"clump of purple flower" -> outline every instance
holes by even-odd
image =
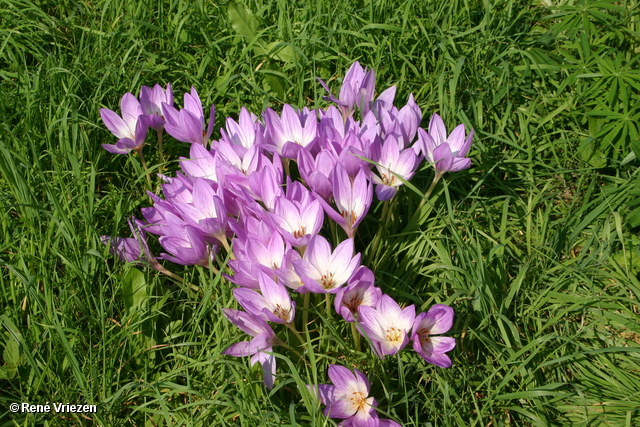
[[[175,108],[171,86],[150,88],[143,86],[139,101],[129,92],[121,100],[121,116],[108,109],[100,110],[104,124],[118,139],[115,145],[103,145],[111,153],[124,154],[134,151],[140,154],[149,127],[155,129],[161,142],[163,130],[178,141],[191,143],[189,157],[181,159],[176,177],[162,176],[162,196],[149,192],[153,205],[142,210],[143,219],[132,222],[133,239],[102,237],[106,244],[111,242],[111,251],[125,261],[143,263],[175,278],[158,260],[213,268],[222,249],[230,256],[226,278],[239,287],[232,292],[243,311],[224,309],[225,316],[251,338],[231,345],[222,354],[239,357],[251,355],[251,363],[261,363],[266,386],[272,388],[276,377],[274,347],[284,345],[269,323],[284,324],[300,337],[295,328],[296,304],[295,295],[311,293],[333,295],[335,311],[369,341],[375,354],[381,358],[398,353],[412,340],[414,349],[425,361],[441,367],[452,366],[446,353],[455,347],[455,339],[439,336],[452,328],[454,309],[440,303],[417,315],[414,305],[402,308],[393,298],[374,285],[375,277],[355,251],[354,237],[372,205],[374,191],[379,201],[391,200],[406,180],[411,179],[423,160],[435,168],[433,187],[445,172],[470,168],[469,152],[473,131],[466,137],[464,125],[459,125],[448,136],[442,119],[434,113],[428,131],[421,128],[422,112],[411,95],[401,108],[395,107],[395,85],[375,97],[375,73],[356,62],[348,69],[337,99],[322,81],[332,105],[324,109],[297,109],[285,103],[280,113],[268,107],[259,117],[242,107],[237,121],[226,117],[218,140],[211,140],[216,111],[212,105],[207,119],[195,87],[184,96],[183,109]],[[362,373],[331,364],[329,375],[334,385],[319,385],[319,395],[327,416],[344,419],[340,425],[399,425],[393,421],[377,419],[375,399],[368,397],[369,383]],[[327,219],[342,227],[347,238],[333,245],[320,234]],[[164,251],[156,258],[147,245],[147,232],[156,235]],[[301,179],[293,182],[289,171],[295,162]]]

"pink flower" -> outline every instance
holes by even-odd
[[[415,319],[415,307],[411,305],[403,309],[389,296],[385,294],[379,300],[376,308],[363,305],[359,306],[358,310],[360,322],[358,326],[361,331],[365,335],[371,340],[375,351],[379,357],[384,358],[385,355],[393,355],[404,348],[408,342],[408,333]]]
[[[262,365],[264,374],[263,380],[268,389],[273,388],[275,378],[276,366],[276,359],[272,352],[273,346],[282,344],[269,325],[262,319],[254,317],[247,313],[241,311],[230,309],[222,309],[223,313],[233,324],[252,337],[250,341],[244,341],[233,344],[225,349],[221,354],[237,357],[252,356],[251,363],[253,365],[259,361]]]
[[[333,418],[344,419],[338,426],[379,427],[383,426],[398,427],[401,425],[393,421],[379,419],[375,409],[377,403],[374,397],[369,397],[370,385],[366,376],[356,368],[353,373],[347,368],[336,365],[330,365],[328,372],[329,378],[333,384],[323,384],[318,386],[319,398],[326,407],[324,411],[325,416]],[[313,390],[313,386],[308,387]]]
[[[100,110],[101,117],[105,125],[113,135],[119,139],[115,145],[111,144],[102,144],[103,148],[112,153],[117,154],[126,154],[133,150],[140,151],[147,135],[148,127],[147,121],[137,98],[132,93],[126,93],[120,101],[122,118],[111,110],[104,108]]]
[[[299,274],[303,281],[306,290],[316,293],[336,293],[343,284],[348,280],[359,265],[360,261],[360,253],[353,257],[354,244],[352,239],[348,239],[339,244],[333,252],[331,252],[331,246],[325,238],[319,235],[314,235],[311,239],[302,259],[293,261],[295,272]]]
[[[417,143],[424,155],[426,160],[434,165],[437,174],[441,175],[447,172],[454,172],[469,168],[471,165],[471,159],[465,157],[470,148],[474,132],[472,129],[469,135],[465,139],[465,128],[463,124],[459,125],[447,136],[446,129],[443,121],[438,114],[434,114],[430,121],[428,134],[422,129],[418,129],[418,139]]]
[[[451,360],[445,353],[451,350],[455,347],[455,339],[450,337],[432,336],[447,332],[452,327],[454,315],[454,310],[449,306],[440,304],[436,304],[429,309],[426,313],[420,313],[415,319],[412,330],[412,337],[414,350],[424,358],[428,362],[440,367],[447,368],[451,366]]]

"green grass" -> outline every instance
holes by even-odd
[[[213,425],[333,425],[303,392],[305,383],[327,382],[326,369],[330,362],[359,367],[368,374],[382,414],[408,426],[640,426],[640,237],[634,227],[640,225],[638,168],[640,101],[638,2],[577,1],[549,7],[550,2],[500,1],[319,1],[314,2],[254,1],[230,8],[227,3],[177,0],[152,4],[140,1],[101,0],[96,2],[0,0],[0,356],[0,425],[208,426]],[[371,245],[383,206],[375,204],[356,242],[384,291],[421,312],[434,303],[448,303],[456,309],[454,366],[446,370],[430,366],[410,350],[382,360],[353,350],[342,323],[317,321],[318,334],[306,351],[308,364],[279,355],[276,388],[268,392],[261,383],[261,374],[246,360],[220,356],[221,350],[238,339],[238,332],[219,311],[234,304],[230,284],[206,270],[170,268],[201,289],[196,293],[150,271],[138,275],[109,255],[99,235],[128,235],[126,219],[150,203],[143,191],[147,181],[135,157],[110,155],[99,146],[114,141],[99,119],[99,108],[117,109],[121,95],[145,85],[172,83],[177,97],[194,85],[207,105],[215,102],[219,117],[235,116],[243,105],[256,112],[288,102],[300,107],[325,105],[317,76],[336,88],[347,67],[356,60],[376,70],[379,91],[395,83],[401,103],[413,92],[425,118],[438,111],[449,127],[461,122],[476,129],[470,170],[445,176],[423,208],[417,224],[408,223],[422,198],[408,187],[401,190],[377,248]],[[8,407],[11,402],[98,404],[97,414],[12,414]],[[177,169],[177,158],[188,154],[187,144],[166,142],[170,170]],[[425,166],[411,182],[423,193],[434,174]],[[145,294],[130,300],[126,292],[135,277]],[[148,163],[160,164],[152,143],[144,147]]]

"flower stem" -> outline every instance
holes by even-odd
[[[290,176],[290,159],[286,158],[288,159],[284,159],[282,163],[283,165],[284,171],[286,175],[286,176]]]
[[[367,265],[370,266],[372,262],[374,257],[377,252],[383,230],[386,227],[380,226],[378,230],[370,247],[370,250],[367,257]],[[389,201],[383,201],[383,208],[381,218],[381,222],[386,220],[387,215],[388,215],[387,211],[389,210]]]
[[[327,319],[329,319],[332,317],[331,304],[330,294],[326,292],[325,297],[325,307]]]
[[[302,355],[301,353],[290,346],[288,344],[281,341],[278,345],[279,345],[284,347],[293,353],[300,359],[302,359]]]
[[[287,323],[286,325],[295,335],[299,340],[302,346],[303,346],[306,344],[306,340],[304,340],[300,333],[297,330],[293,324],[294,323]]]
[[[165,160],[163,152],[163,128],[161,128],[157,130],[157,137],[159,153],[161,159],[164,163]]]
[[[355,346],[357,351],[361,351],[361,348],[360,335],[357,329],[356,323],[352,321],[351,326],[351,330]]]
[[[184,279],[180,276],[174,273],[173,273],[162,266],[158,263],[158,266],[155,267],[156,270],[170,277],[180,283],[184,283]]]
[[[140,159],[140,160],[144,170],[148,185],[150,192],[152,189],[152,184],[151,179],[149,173],[148,167],[147,165],[141,148],[137,149],[137,151],[139,155]]]
[[[436,172],[436,173],[432,182],[415,212],[413,216],[409,222],[408,227],[410,227],[416,223],[417,223],[421,216],[421,211],[426,202],[429,198],[434,189],[435,189],[436,185],[442,176],[440,173]]]
[[[229,255],[229,258],[233,260],[235,260],[236,259],[234,254],[227,240],[226,236],[221,236],[217,238],[221,243],[224,248]]]
[[[303,330],[308,332],[308,314],[310,302],[310,293],[306,293],[305,295],[304,293],[303,304],[303,312],[302,314]]]

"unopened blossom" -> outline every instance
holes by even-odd
[[[227,212],[222,199],[216,192],[213,187],[211,182],[202,178],[196,178],[193,185],[192,198],[192,203],[174,202],[174,206],[180,213],[185,222],[201,231],[206,237],[210,237],[221,243],[226,243]],[[216,242],[207,239],[208,243],[215,244]]]
[[[249,191],[256,196],[256,200],[262,202],[267,211],[274,211],[276,199],[285,195],[282,186],[283,171],[280,164],[280,168],[267,161],[262,163],[262,168],[251,173],[248,178]],[[274,153],[274,159],[280,157]]]
[[[356,368],[353,373],[347,368],[337,365],[330,365],[328,371],[329,378],[333,384],[322,384],[317,386],[318,396],[321,401],[326,407],[324,411],[325,416],[344,420],[338,425],[344,427],[350,426],[369,427],[401,427],[396,422],[379,418],[376,412],[377,403],[374,397],[369,396],[370,390],[370,384],[366,376]],[[308,389],[316,390],[316,386],[310,385]]]
[[[139,151],[142,147],[148,131],[148,123],[137,98],[132,93],[127,93],[122,97],[120,105],[122,117],[113,111],[108,109],[102,108],[100,112],[101,117],[105,125],[113,135],[119,138],[115,145],[111,144],[102,144],[102,147],[108,151],[115,154],[126,154],[133,150]]]
[[[375,308],[369,306],[361,305],[358,310],[360,323],[358,325],[362,333],[370,339],[373,345],[375,351],[379,357],[383,358],[387,355],[393,355],[405,347],[409,340],[408,335],[415,319],[415,308],[413,304],[401,310],[397,302],[388,295],[385,294],[379,299]]]
[[[146,233],[143,222],[135,218],[127,221],[134,238],[124,238],[108,236],[101,236],[100,239],[103,243],[109,246],[110,253],[118,256],[122,261],[131,262],[139,262],[144,259],[153,269],[160,270],[160,265],[152,253],[147,243]]]
[[[322,149],[314,156],[307,150],[300,150],[297,157],[298,169],[302,177],[311,190],[328,202],[332,194],[332,185],[330,181],[331,172],[334,168],[337,161],[335,156],[329,149]]]
[[[205,242],[205,236],[201,231],[194,227],[185,224],[179,225],[176,221],[169,226],[170,234],[160,237],[159,241],[163,248],[172,254],[161,253],[162,258],[175,263],[183,265],[199,265],[208,267],[212,257],[212,253],[216,248],[210,249]]]
[[[354,238],[359,223],[363,220],[371,205],[373,194],[373,188],[371,183],[367,178],[367,172],[362,168],[353,181],[349,177],[346,170],[338,162],[332,174],[333,195],[335,204],[337,208],[337,212],[321,199],[319,199],[327,214],[337,223],[342,227],[350,238]]]
[[[394,107],[393,104],[395,97],[397,87],[393,85],[381,93],[374,101],[372,106],[372,110],[377,120],[380,120],[382,111],[388,112]]]
[[[375,87],[375,72],[362,67],[357,60],[351,66],[345,75],[338,99],[334,97],[326,84],[321,79],[320,82],[330,95],[326,99],[336,103],[345,118],[353,115],[356,105],[361,109],[363,117],[369,110],[374,97]]]
[[[453,324],[454,310],[449,306],[441,304],[436,304],[429,309],[426,313],[420,313],[416,318],[413,325],[411,338],[413,341],[413,348],[419,354],[428,362],[440,367],[447,368],[451,366],[451,360],[445,353],[451,350],[455,347],[455,339],[451,337],[436,336],[449,331]]]
[[[414,140],[422,119],[422,114],[421,110],[414,100],[413,94],[410,94],[407,104],[398,111],[391,125],[388,126],[386,130],[387,135],[393,133],[399,137],[398,141],[402,144],[402,148],[408,147]]]
[[[140,93],[140,106],[147,119],[149,127],[158,130],[162,130],[164,126],[165,122],[162,111],[162,104],[165,103],[173,107],[173,95],[171,85],[167,83],[166,92],[161,86],[157,84],[152,88],[142,85]]]
[[[167,133],[176,139],[183,142],[196,143],[203,145],[207,143],[212,132],[215,118],[215,108],[212,104],[209,115],[209,123],[206,127],[203,111],[202,104],[196,90],[192,87],[190,93],[185,93],[184,98],[184,108],[179,111],[167,103],[162,103],[162,111],[166,122],[165,127]]]

